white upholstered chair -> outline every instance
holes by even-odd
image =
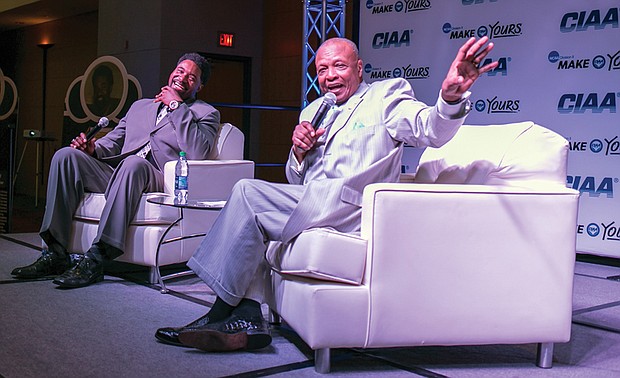
[[[578,192],[565,187],[568,142],[556,133],[530,122],[490,126],[463,126],[453,139],[441,148],[427,148],[422,156],[413,183],[373,184],[366,187],[363,196],[361,235],[344,234],[328,229],[305,230],[291,245],[282,247],[272,242],[266,257],[273,270],[268,301],[270,308],[290,326],[315,352],[315,370],[328,373],[330,348],[370,348],[435,345],[538,344],[537,365],[548,368],[552,366],[553,344],[570,340]]]
[[[221,128],[217,145],[219,155],[217,160],[190,160],[189,199],[226,200],[234,184],[240,179],[254,177],[254,162],[243,159],[244,135],[240,130],[228,123],[223,123]],[[144,193],[138,211],[129,229],[124,253],[115,260],[151,267],[150,282],[156,282],[159,274],[155,268],[157,247],[162,234],[179,216],[179,210],[173,207],[148,203],[146,198],[174,194],[175,161],[167,162],[164,168],[164,193]],[[74,215],[71,242],[68,250],[72,253],[83,253],[89,248],[96,234],[98,223],[105,200],[104,195],[99,193],[87,193]],[[218,211],[193,210],[185,209],[183,220],[168,232],[167,239],[181,236],[207,232],[218,215]],[[200,237],[162,245],[159,260],[160,266],[187,262],[200,242]]]

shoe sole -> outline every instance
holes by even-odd
[[[161,336],[159,336],[156,332],[155,337],[159,342],[169,345],[181,347],[188,347],[179,341],[177,341]]]
[[[11,272],[11,275],[18,279],[32,279],[43,278],[47,277],[58,276],[62,274],[69,269],[71,268],[69,267],[68,266],[65,270],[51,271],[53,272],[34,274],[22,274],[15,272]]]
[[[101,276],[98,276],[94,279],[90,280],[87,282],[79,284],[70,284],[59,281],[55,279],[52,282],[57,285],[61,288],[79,288],[89,286],[89,285],[103,281],[104,278],[102,274]]]
[[[56,277],[65,272],[62,272],[58,273],[50,273],[43,275],[25,275],[11,274],[15,277],[12,278],[19,279],[34,279],[47,278]]]
[[[192,330],[179,333],[179,341],[184,345],[210,352],[222,352],[240,350],[249,350],[260,349],[270,345],[272,339],[270,335],[266,333],[250,334],[246,332],[242,332],[234,334],[229,334],[212,330]]]

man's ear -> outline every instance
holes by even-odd
[[[363,61],[360,59],[358,59],[357,64],[358,72],[358,76],[361,82],[363,75]]]

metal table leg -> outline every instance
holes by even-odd
[[[207,233],[199,233],[188,235],[184,235],[169,239],[165,239],[170,230],[180,222],[183,218],[183,208],[179,208],[180,210],[180,217],[170,225],[168,227],[164,232],[159,240],[157,249],[156,254],[156,264],[155,268],[159,285],[160,285],[160,293],[165,294],[170,291],[166,288],[164,281],[168,279],[171,279],[180,277],[193,275],[195,273],[193,271],[189,270],[168,275],[164,276],[161,275],[159,259],[161,246],[169,243],[197,237],[204,237]]]

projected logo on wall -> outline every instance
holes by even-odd
[[[125,114],[133,102],[142,97],[140,84],[134,76],[128,74],[124,65],[119,59],[111,56],[102,56],[91,63],[82,76],[77,77],[70,85],[65,98],[65,106],[62,144],[67,145],[71,139],[81,132],[86,132],[89,127],[95,125],[103,115],[110,120],[110,127],[105,132],[114,127]]]
[[[0,121],[4,120],[11,116],[15,110],[17,106],[18,99],[16,86],[12,80],[4,75],[0,68]]]
[[[141,97],[141,88],[136,78],[128,74],[122,62],[113,56],[103,56],[92,62],[83,75],[78,77],[70,84],[65,101],[65,115],[77,123],[97,122],[100,118],[104,116],[114,123],[118,123],[131,104]]]

